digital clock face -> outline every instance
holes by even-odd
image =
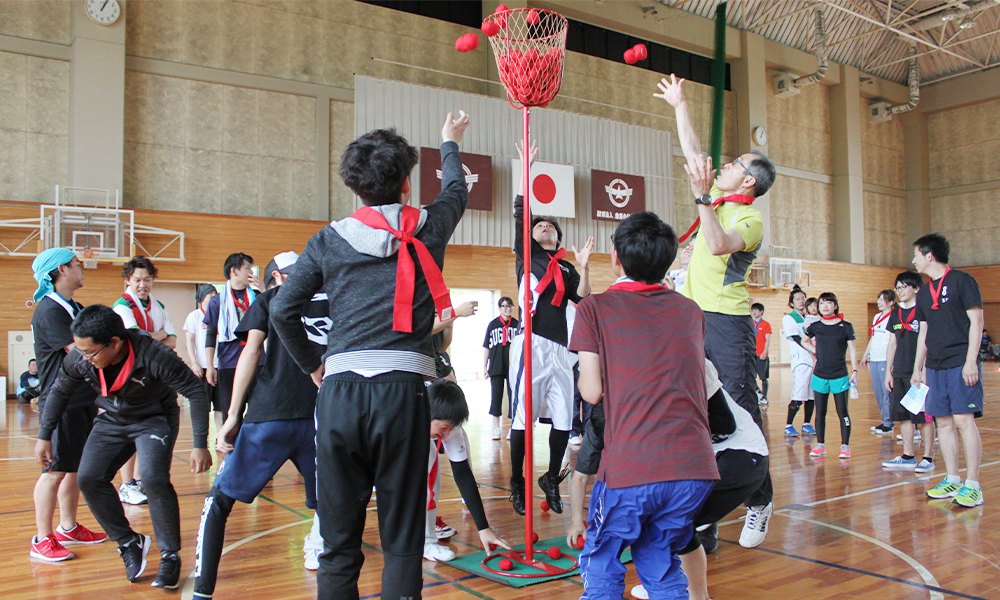
[[[97,23],[103,25],[112,25],[117,21],[121,13],[120,5],[117,0],[87,0],[86,5],[86,11],[88,16]]]

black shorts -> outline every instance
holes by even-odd
[[[593,406],[590,417],[587,422],[583,436],[581,447],[578,453],[575,471],[585,475],[596,475],[599,471],[604,443],[603,436],[604,432],[605,418],[602,401]]]
[[[232,395],[236,369],[217,369],[217,383],[214,391],[214,395],[210,397],[214,410],[228,416],[229,410],[231,405]],[[252,379],[246,391],[245,397],[247,401],[252,395],[256,382],[256,374]],[[247,403],[248,402],[244,402],[244,411]]]
[[[929,422],[933,422],[932,418],[928,418],[923,411],[915,415],[901,405],[901,401],[910,388],[910,377],[903,378],[893,377],[893,388],[891,392],[891,396],[890,417],[892,421],[897,422],[910,421],[915,425],[919,426]]]
[[[87,406],[77,407],[68,407],[53,432],[51,440],[53,461],[47,471],[52,472],[74,473],[78,471],[83,450],[91,431],[98,412],[96,405],[92,404]],[[44,412],[44,407],[39,407],[40,412]]]
[[[768,379],[769,375],[769,356],[762,360],[758,357],[755,358],[755,362],[756,370],[758,377],[762,380]]]
[[[219,407],[219,391],[218,383],[214,386],[210,385],[204,378],[202,382],[205,387],[207,396],[208,397],[211,409],[215,411],[222,411]]]

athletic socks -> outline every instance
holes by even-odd
[[[915,457],[911,455],[902,454],[901,456],[903,460],[911,460],[915,459]]]
[[[948,475],[945,480],[949,483],[952,483],[957,485],[962,483],[962,479],[958,476],[952,475]],[[977,486],[978,488],[978,482],[975,482]]]
[[[980,484],[978,481],[970,480],[966,480],[965,482],[965,486],[969,488],[979,490],[980,488]]]
[[[510,433],[511,465],[511,478],[519,481],[523,480],[523,469],[525,454],[525,434],[524,430],[511,429]]]
[[[550,457],[548,473],[553,481],[558,481],[559,474],[561,469],[562,461],[568,443],[570,432],[551,429],[549,437],[549,443]]]

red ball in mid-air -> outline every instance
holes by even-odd
[[[543,512],[548,512],[549,510],[549,506],[547,502],[547,501],[542,500],[539,506],[540,508]]]
[[[584,539],[582,535],[579,535],[576,539],[573,544],[573,548],[578,549],[582,549],[584,546]]]
[[[532,543],[537,543],[539,539],[537,532],[532,532]]]
[[[508,8],[505,4],[501,4],[496,8],[495,13],[497,16],[495,20],[497,24],[501,29],[505,29],[507,26],[507,14]]]
[[[630,48],[624,52],[624,59],[626,63],[630,65],[635,64],[638,60],[635,54],[634,49]]]
[[[484,34],[489,37],[495,36],[500,30],[500,26],[495,22],[491,20],[483,22],[481,29]]]
[[[511,571],[513,568],[513,562],[510,560],[505,558],[499,562],[499,566],[500,570],[505,571]]]
[[[562,557],[562,552],[557,546],[553,546],[548,549],[547,553],[550,559],[556,560]]]
[[[635,56],[639,61],[644,60],[648,57],[648,52],[647,48],[645,44],[639,43],[634,46],[632,50],[633,50]]]
[[[479,45],[479,40],[478,36],[474,33],[469,32],[463,36],[466,40],[467,51],[472,51],[478,49]]]

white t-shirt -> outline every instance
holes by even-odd
[[[469,440],[462,426],[457,426],[441,439],[445,454],[450,462],[461,462],[469,459]],[[428,466],[428,473],[432,471],[435,461],[439,460],[439,456],[437,446],[437,440],[431,438],[430,451]]]
[[[201,368],[207,368],[207,358],[205,352],[205,346],[207,334],[207,326],[203,321],[205,313],[200,307],[190,313],[186,318],[183,329],[187,332],[194,333],[196,340],[196,347],[195,355]]]
[[[882,362],[886,361],[886,355],[889,339],[892,334],[887,328],[890,313],[885,313],[884,315],[880,313],[874,316],[872,323],[874,330],[870,340],[869,353],[869,361]],[[881,317],[883,321],[877,323]]]
[[[812,354],[810,353],[792,338],[797,335],[801,339],[805,339],[805,328],[809,322],[809,317],[803,317],[794,312],[786,314],[782,317],[782,329],[789,345],[790,357],[790,364],[793,370],[797,367],[804,365],[810,367],[814,366],[814,360]],[[797,317],[803,321],[796,320]]]
[[[736,431],[726,439],[718,443],[713,443],[713,450],[717,454],[725,450],[743,450],[763,456],[768,456],[769,452],[766,441],[761,430],[756,424],[748,411],[739,406],[723,388],[714,365],[706,358],[705,367],[707,395],[711,398],[717,391],[722,390],[728,406],[736,421]]]
[[[152,325],[152,332],[164,331],[169,336],[176,336],[175,330],[165,306],[150,293],[147,299],[148,311],[145,307],[141,309],[146,318],[150,320]],[[126,329],[142,329],[150,331],[138,323],[134,312],[128,307],[124,298],[120,298],[113,303],[112,307],[122,320]],[[130,295],[137,306],[142,307],[141,301],[131,290],[126,290],[126,294]]]

